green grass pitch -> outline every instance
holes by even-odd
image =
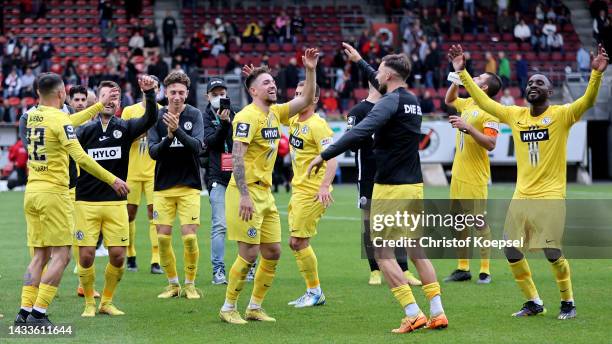
[[[383,343],[415,342],[422,343],[602,343],[610,341],[609,322],[612,317],[610,294],[612,282],[612,262],[608,260],[570,260],[575,295],[579,318],[568,321],[558,321],[558,292],[548,262],[542,258],[529,260],[535,280],[549,313],[536,318],[516,319],[509,315],[520,308],[523,298],[511,276],[507,263],[502,260],[493,260],[491,264],[493,283],[489,285],[477,285],[475,281],[457,284],[441,283],[443,302],[449,321],[449,328],[442,331],[421,330],[409,335],[392,335],[389,330],[399,325],[403,312],[386,286],[369,286],[367,261],[361,259],[359,211],[356,207],[356,190],[354,186],[345,185],[335,187],[334,195],[336,202],[320,222],[319,235],[313,239],[312,244],[318,257],[321,283],[328,302],[325,306],[300,310],[287,306],[287,302],[301,296],[305,287],[287,243],[288,235],[286,213],[289,195],[282,192],[275,197],[282,215],[283,253],[274,284],[264,303],[266,310],[279,321],[274,324],[250,323],[245,326],[232,326],[219,322],[218,311],[224,299],[225,286],[211,286],[210,245],[210,207],[206,196],[201,201],[203,223],[199,231],[200,263],[197,283],[204,293],[203,298],[194,302],[183,299],[158,300],[156,296],[166,285],[165,276],[149,274],[150,251],[146,223],[146,210],[141,207],[138,216],[137,248],[140,271],[136,273],[126,272],[118,288],[114,303],[127,314],[122,317],[97,316],[92,319],[82,319],[83,299],[75,296],[77,277],[72,272],[74,265],[72,261],[64,276],[58,297],[51,306],[50,317],[54,322],[73,324],[76,337],[49,339],[11,339],[0,333],[0,342],[75,343],[201,343],[209,342],[230,343],[351,343],[360,342]],[[25,243],[25,223],[22,209],[23,193],[0,193],[0,311],[4,327],[11,324],[19,305],[22,276],[29,259]],[[579,186],[569,185],[568,198],[612,198],[612,185]],[[502,184],[491,187],[490,196],[494,198],[512,197],[513,185]],[[440,280],[455,268],[454,260],[434,260]],[[174,230],[174,244],[180,276],[182,279],[182,248],[179,230]],[[102,290],[105,257],[96,260],[97,290]],[[426,198],[445,198],[448,193],[446,188],[426,187]],[[228,242],[226,253],[227,270],[233,262],[236,252],[234,242]],[[420,288],[413,288],[416,299],[427,314],[429,307]],[[246,307],[252,286],[248,283],[238,303],[241,311]],[[478,263],[476,259],[472,263],[472,271],[477,273]]]

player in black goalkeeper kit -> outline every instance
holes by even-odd
[[[126,205],[127,198],[116,194],[113,189],[82,169],[76,186],[75,227],[75,243],[79,248],[79,258],[78,271],[81,284],[84,290],[85,308],[82,317],[95,317],[96,306],[94,296],[95,267],[94,262],[96,244],[101,231],[103,234],[105,245],[109,250],[109,260],[105,272],[105,283],[100,305],[99,312],[115,316],[125,314],[114,306],[112,300],[116,287],[124,272],[126,249],[129,244],[129,225]],[[143,117],[126,121],[114,116],[116,110],[119,106],[119,98],[105,106],[96,119],[77,129],[77,137],[84,150],[103,167],[123,179],[127,177],[130,147],[133,141],[147,131],[157,120],[157,110],[154,90],[155,80],[148,76],[143,76],[138,81],[147,98],[147,108]],[[118,86],[114,81],[101,81],[98,90],[101,97]]]
[[[409,92],[405,81],[410,73],[410,63],[405,55],[388,55],[384,57],[377,72],[363,61],[356,50],[348,44],[343,44],[349,59],[361,65],[368,73],[368,78],[383,96],[374,106],[368,115],[334,144],[314,159],[309,166],[309,173],[314,168],[316,173],[323,162],[337,156],[363,140],[374,135],[374,152],[377,167],[372,197],[371,220],[380,216],[395,214],[396,212],[419,213],[423,210],[423,185],[418,147],[421,130],[422,113],[418,100],[415,95]],[[406,315],[399,328],[392,330],[396,333],[407,333],[426,326],[431,329],[448,327],[448,321],[442,307],[439,285],[434,268],[421,247],[413,247],[407,248],[408,255],[416,267],[423,282],[423,290],[430,303],[430,317],[429,321],[417,305],[408,282],[396,260],[394,246],[383,244],[394,240],[418,239],[422,234],[422,228],[418,228],[413,231],[399,224],[371,232],[374,245],[375,257],[393,294],[404,309]]]

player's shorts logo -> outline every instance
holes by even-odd
[[[113,137],[116,139],[120,139],[122,136],[122,132],[119,130],[114,130],[113,133]]]
[[[253,238],[257,235],[257,231],[256,228],[252,227],[250,227],[247,231],[247,233],[248,237]]]
[[[191,130],[193,126],[192,122],[188,121],[184,123],[184,129],[187,130]]]
[[[80,241],[84,239],[84,235],[83,231],[79,230],[77,231],[76,231],[75,235],[76,239]]]
[[[250,124],[246,123],[238,123],[236,127],[236,131],[235,136],[238,137],[245,138],[249,136],[249,134]]]
[[[153,219],[158,219],[159,215],[157,210],[154,210],[153,213]]]

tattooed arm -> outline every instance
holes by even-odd
[[[245,221],[251,221],[254,210],[254,206],[249,193],[246,180],[245,169],[244,156],[246,153],[248,148],[248,144],[243,142],[234,141],[232,151],[233,175],[240,193],[240,199],[239,216]]]

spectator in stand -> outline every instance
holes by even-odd
[[[263,28],[263,35],[264,43],[270,44],[274,43],[278,43],[279,36],[279,32],[276,28],[275,20],[271,19],[270,18]]]
[[[113,20],[113,6],[111,1],[109,0],[100,0],[99,6],[100,20],[100,26],[101,30],[107,27],[108,27],[108,22]]]
[[[149,31],[144,38],[144,50],[145,56],[149,56],[151,52],[152,53],[157,54],[159,53],[160,46],[160,42],[155,32],[153,31]]]
[[[224,71],[225,74],[231,74],[240,75],[242,66],[241,60],[242,60],[240,53],[236,53],[231,56],[231,57],[229,61],[226,65]]]
[[[33,97],[35,96],[34,89],[34,82],[36,78],[31,68],[26,68],[25,72],[19,79],[21,86],[20,93],[20,97]]]
[[[106,59],[106,66],[108,71],[117,71],[120,63],[120,55],[117,48],[114,48],[109,51],[107,56]]]
[[[554,39],[554,37],[557,31],[557,28],[552,19],[547,19],[546,22],[542,28],[542,32],[546,37],[546,46],[549,47],[551,46]]]
[[[424,33],[429,36],[433,34],[435,32],[434,27],[435,19],[430,15],[428,10],[427,8],[423,8],[420,19],[420,24],[423,28]]]
[[[557,14],[557,23],[562,27],[567,23],[571,23],[571,13],[568,7],[564,4],[560,4],[559,8],[559,12]]]
[[[546,14],[546,19],[549,20],[553,20],[551,21],[556,22],[557,18],[557,15],[554,10],[553,7],[549,7],[549,9]]]
[[[39,47],[36,43],[32,48],[32,51],[30,56],[27,61],[27,67],[31,68],[36,76],[37,75],[41,72],[42,67],[41,66],[40,52]]]
[[[163,21],[162,28],[164,50],[166,54],[171,54],[174,50],[174,38],[178,33],[178,27],[175,19],[172,15],[170,11],[166,11],[166,16]]]
[[[234,41],[233,42],[237,45],[239,46],[241,45],[241,41],[237,26],[232,22],[228,21],[226,21],[224,25],[224,30],[226,38],[226,51],[230,51],[230,42]]]
[[[379,56],[381,49],[380,45],[377,40],[377,37],[371,37],[371,39],[365,44],[361,47],[361,51],[362,55],[374,57]]]
[[[475,14],[475,7],[474,0],[464,0],[463,3],[463,7],[465,12],[471,16],[473,17]]]
[[[590,72],[591,68],[590,67],[591,61],[589,52],[583,47],[585,46],[581,46],[577,53],[577,61],[578,71],[583,72],[581,73],[586,73]]]
[[[546,37],[541,30],[541,28],[534,24],[535,29],[533,30],[533,34],[531,38],[532,49],[537,52],[538,52],[542,51],[546,49],[547,38]]]
[[[307,33],[306,28],[306,24],[304,19],[301,15],[299,8],[296,8],[295,13],[291,19],[291,23],[290,24],[292,33],[294,40],[294,45],[297,41],[297,36],[300,35],[306,35]]]
[[[459,11],[451,18],[450,25],[451,30],[451,34],[457,33],[462,34],[464,33],[464,15],[463,11]]]
[[[226,36],[223,33],[223,38],[221,38],[221,37],[214,40],[214,43],[211,49],[211,55],[215,57],[217,57],[219,54],[224,53],[226,48],[225,49],[224,39],[222,39]]]
[[[464,52],[465,64],[465,68],[468,72],[470,75],[474,75],[473,70],[473,62],[471,58],[471,54],[467,51]]]
[[[545,17],[545,14],[541,3],[539,3],[536,5],[535,12],[535,18],[540,21],[543,21]]]
[[[323,105],[323,108],[327,116],[338,113],[338,103],[336,94],[331,91],[326,91],[321,101]]]
[[[503,95],[500,99],[500,102],[502,105],[509,106],[515,105],[515,101],[513,96],[512,96],[509,88],[506,88],[503,93]]]
[[[491,52],[487,51],[485,54],[486,65],[485,66],[485,72],[486,72],[494,74],[497,72],[497,62],[493,56]]]
[[[157,54],[152,57],[151,61],[152,63],[148,66],[147,70],[147,74],[156,76],[159,80],[164,80],[167,75],[168,75],[169,71],[169,69],[167,63],[163,60],[159,54]]]
[[[489,27],[487,22],[487,18],[486,18],[481,10],[476,11],[476,15],[473,26],[472,30],[473,34],[484,33],[488,33],[489,31]]]
[[[123,93],[121,97],[121,108],[123,109],[128,106],[135,104],[135,101],[134,96],[132,91],[132,87],[130,83],[126,83],[123,88]]]
[[[5,46],[5,51],[6,55],[12,55],[13,53],[14,48],[20,45],[19,42],[18,37],[15,36],[12,31],[9,31],[7,35]]]
[[[417,53],[413,52],[410,57],[411,61],[411,65],[412,69],[407,81],[408,85],[412,88],[416,88],[420,86],[422,81],[424,78],[424,66]]]
[[[7,186],[10,191],[15,187],[25,185],[27,181],[27,168],[28,154],[20,138],[18,138],[17,142],[9,148],[8,160],[13,164],[13,172],[9,178],[8,177]]]
[[[45,37],[40,47],[40,56],[42,68],[42,71],[45,72],[49,71],[51,63],[51,57],[52,59],[54,52],[55,54],[55,49],[52,43],[50,42],[49,37]]]
[[[497,0],[497,15],[499,16],[504,12],[506,12],[507,14],[508,4],[509,0]]]
[[[564,49],[563,48],[564,42],[562,34],[558,31],[553,37],[552,41],[549,44],[549,50],[554,51],[558,51],[562,53],[564,53]]]
[[[93,67],[94,74],[89,77],[89,82],[87,86],[89,88],[95,91],[97,91],[98,86],[100,82],[107,79],[107,75],[104,75],[104,69],[102,65],[100,64],[95,64]]]
[[[417,44],[419,60],[423,62],[424,62],[427,55],[427,50],[429,49],[429,45],[427,43],[427,36],[423,36],[418,40]]]
[[[89,87],[90,84],[89,79],[90,79],[89,74],[89,66],[85,64],[83,64],[79,66],[77,75],[78,79],[76,84],[79,85],[86,87]]]
[[[9,68],[8,69],[9,73],[11,68],[15,68],[18,75],[22,75],[25,64],[25,61],[21,54],[21,48],[18,46],[13,49],[13,50],[12,54],[8,57],[7,63]]]
[[[531,31],[529,26],[525,23],[524,19],[521,19],[519,23],[514,28],[514,36],[517,42],[519,43],[526,42],[530,42],[531,40]]]
[[[21,83],[15,67],[14,66],[4,80],[4,87],[3,96],[4,98],[15,97],[19,97],[20,87],[21,89]]]
[[[440,81],[439,74],[440,66],[442,62],[442,54],[438,48],[436,41],[431,41],[429,51],[425,59],[426,79],[426,87],[431,88],[436,88],[436,89],[440,87]]]
[[[401,33],[404,33],[411,28],[415,19],[415,17],[412,11],[408,9],[404,9],[404,13],[400,21],[399,28]]]
[[[520,53],[517,53],[515,57],[515,67],[518,84],[521,93],[521,97],[524,98],[526,97],[525,91],[526,89],[528,77],[528,66],[527,61],[525,61]],[[589,69],[590,72],[590,66]]]
[[[603,44],[605,50],[608,51],[612,51],[612,19],[609,15],[604,23],[604,26],[601,33],[602,41],[602,46]]]
[[[599,15],[594,19],[593,24],[593,35],[596,40],[598,43],[602,43],[605,37],[602,33],[604,32],[604,26],[606,25],[606,21],[610,19],[606,17],[606,11],[604,10],[600,10]]]
[[[79,76],[76,68],[72,59],[68,59],[64,68],[63,76],[62,77],[64,81],[65,84],[70,84],[75,85],[79,84]]]
[[[141,0],[128,0],[124,1],[124,3],[125,8],[126,12],[126,17],[129,21],[132,18],[139,18],[140,15],[142,11],[143,5],[143,1]]]
[[[349,102],[352,97],[354,86],[351,76],[351,69],[349,64],[343,70],[342,78],[342,82],[339,88],[335,88],[340,98],[340,111],[343,113],[349,109]]]
[[[502,86],[504,89],[508,87],[510,82],[511,74],[511,70],[510,63],[508,59],[503,51],[499,51],[498,53],[499,63],[498,74],[502,80]]]
[[[435,111],[435,106],[433,101],[432,96],[429,90],[425,90],[425,91],[420,99],[420,104],[421,110],[423,114],[427,114],[431,113]]]
[[[262,29],[260,25],[254,20],[247,24],[247,25],[244,30],[242,35],[244,44],[245,43],[258,43],[262,42]]]
[[[299,78],[299,71],[297,65],[297,61],[295,57],[291,57],[289,61],[289,63],[282,73],[284,74],[285,82],[286,87],[288,88],[295,89],[300,79]]]
[[[136,30],[133,34],[128,43],[128,47],[134,50],[137,49],[141,49],[141,51],[144,47],[144,40],[140,33],[140,31]]]
[[[103,30],[101,32],[104,43],[104,45],[106,49],[110,49],[116,47],[117,47],[117,43],[118,33],[116,27],[116,26],[112,21],[108,21],[107,23],[107,27]]]

